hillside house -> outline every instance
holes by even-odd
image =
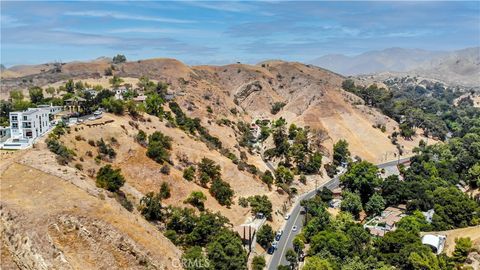
[[[125,87],[120,87],[116,89],[114,89],[115,93],[115,99],[118,99],[123,100],[123,95],[128,92],[128,89]]]
[[[384,237],[385,233],[396,230],[396,223],[402,219],[406,215],[405,213],[406,209],[406,205],[399,205],[396,207],[389,207],[384,210],[380,215],[373,218],[364,224],[364,228],[369,229],[370,234],[377,236]]]
[[[23,149],[32,145],[35,140],[43,135],[52,128],[51,120],[51,116],[61,111],[61,109],[57,106],[41,106],[38,108],[29,108],[24,111],[10,112],[9,117],[10,122],[9,133],[8,135],[7,131],[2,132],[9,136],[7,139],[3,138],[0,148],[5,149]]]

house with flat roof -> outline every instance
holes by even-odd
[[[55,114],[61,111],[61,108],[50,106],[41,106],[37,108],[28,108],[27,110],[23,111],[10,112],[9,118],[10,125],[7,130],[2,131],[2,135],[9,137],[2,137],[0,144],[0,149],[23,149],[32,145],[35,140],[43,135],[52,128],[51,120],[50,119],[51,115]]]

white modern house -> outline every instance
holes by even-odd
[[[8,138],[2,141],[0,144],[0,149],[22,149],[27,148],[32,145],[37,138],[43,135],[53,127],[50,120],[50,116],[55,114],[61,111],[61,107],[57,106],[41,106],[37,108],[29,108],[24,111],[10,112],[9,116],[10,124]]]
[[[115,92],[115,99],[118,99],[123,100],[123,95],[128,92],[128,89],[125,87],[120,87],[114,90]]]

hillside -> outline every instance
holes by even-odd
[[[143,114],[138,117],[105,113],[102,119],[91,121],[72,127],[59,140],[77,155],[67,166],[58,165],[43,140],[32,149],[13,154],[3,153],[0,165],[2,195],[2,209],[9,218],[2,223],[2,230],[18,235],[31,237],[31,242],[28,261],[59,267],[69,265],[74,268],[82,260],[97,261],[95,268],[113,264],[117,268],[134,268],[140,263],[171,265],[171,260],[179,259],[181,252],[150,223],[146,222],[137,210],[141,197],[150,192],[158,192],[163,182],[170,186],[172,196],[162,201],[162,205],[194,208],[184,202],[192,191],[201,191],[206,196],[205,207],[226,217],[234,228],[246,222],[250,216],[250,209],[238,205],[239,198],[265,194],[272,204],[272,228],[277,229],[283,221],[286,208],[294,201],[280,188],[269,189],[259,176],[269,168],[260,154],[240,145],[242,134],[238,123],[265,119],[274,120],[283,117],[289,125],[293,123],[301,127],[310,127],[310,138],[324,155],[323,164],[330,162],[333,144],[342,138],[348,140],[351,154],[376,163],[396,159],[397,148],[391,142],[389,134],[398,129],[398,123],[366,105],[357,97],[342,90],[343,77],[327,70],[304,64],[279,61],[270,61],[255,65],[236,64],[224,66],[188,66],[174,59],[152,59],[113,65],[116,74],[135,87],[140,76],[147,76],[154,81],[169,82],[169,91],[176,94],[175,100],[188,117],[199,117],[201,126],[221,141],[221,148],[211,146],[199,137],[174,126],[164,118]],[[108,86],[109,77],[102,74],[111,64],[103,60],[91,63],[74,62],[62,65],[61,72],[43,72],[1,81],[3,98],[12,89],[26,89],[31,85],[59,87],[69,79]],[[207,188],[183,178],[183,172],[188,166],[199,163],[203,158],[208,158],[220,165],[222,178],[234,190],[233,203],[230,207],[223,206],[213,197]],[[122,191],[135,207],[131,212],[126,211],[109,193],[95,186],[95,174],[106,163],[120,169],[126,181]],[[172,138],[169,173],[161,173],[162,166],[146,156],[146,149],[134,140],[140,130],[151,136],[156,130]],[[322,169],[323,175],[309,175],[303,185],[297,175],[291,185],[300,194],[328,180],[327,173]],[[97,159],[98,142],[102,139],[115,150],[116,156],[110,160]],[[2,239],[2,244],[10,252],[2,253],[6,261],[18,261],[16,244],[9,239]],[[417,135],[411,140],[398,139],[408,156],[422,137]],[[69,231],[71,224],[90,232],[85,235]],[[47,245],[66,260],[55,259],[52,252],[41,250]],[[271,136],[261,146],[263,151],[274,146]],[[278,113],[272,114],[272,106],[278,102],[285,103]],[[239,157],[242,163],[237,165],[226,153]],[[125,245],[132,251],[134,255],[125,255]],[[245,168],[245,164],[254,166],[257,173]],[[101,258],[96,252],[104,249],[108,250]],[[23,182],[20,186],[15,178],[20,175]],[[108,233],[108,238],[116,241],[106,241],[101,237]],[[385,131],[372,127],[384,124]],[[66,199],[60,194],[71,194]],[[11,226],[12,220],[20,227]],[[164,110],[173,110],[166,105]],[[78,255],[80,249],[87,250]]]

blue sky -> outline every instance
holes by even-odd
[[[112,56],[117,53],[123,53],[131,60],[159,57],[176,58],[189,64],[221,64],[239,61],[252,64],[267,59],[280,59],[305,62],[323,55],[337,53],[352,55],[371,50],[378,50],[392,47],[415,48],[431,50],[453,50],[480,45],[480,1],[462,2],[456,1],[390,2],[328,2],[324,1],[292,2],[281,1],[249,2],[199,2],[195,1],[159,2],[144,1],[126,2],[115,1],[103,2],[84,1],[80,2],[35,1],[31,2],[7,1],[1,0],[1,63],[7,66],[22,64],[35,64],[56,61],[89,60],[102,56]]]

